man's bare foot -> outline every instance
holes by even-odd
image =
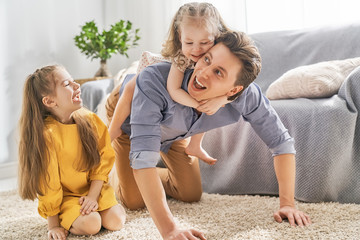
[[[214,165],[216,163],[217,159],[211,157],[202,147],[198,148],[199,147],[193,147],[189,145],[185,148],[185,153],[189,155],[194,156],[198,158],[206,163],[210,165]]]

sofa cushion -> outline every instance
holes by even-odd
[[[128,74],[132,74],[136,73],[137,67],[138,69],[139,61],[135,61],[131,63],[131,65],[127,68],[121,69],[114,77],[114,87],[115,87],[121,84],[125,78]]]
[[[294,98],[298,98],[302,97],[307,98],[314,98],[329,97],[337,93],[341,85],[347,76],[358,66],[360,66],[360,58],[349,58],[351,59],[329,61],[321,62],[314,64],[299,67],[289,70],[271,84],[270,85],[266,93],[267,97],[272,100],[279,99]]]
[[[273,82],[286,72],[297,67],[313,64],[320,62],[360,57],[360,44],[358,44],[360,32],[360,22],[349,24],[333,24],[319,27],[302,29],[259,33],[252,34],[251,37],[254,41],[260,52],[262,60],[262,69],[255,81],[261,88],[264,94],[272,82]]]

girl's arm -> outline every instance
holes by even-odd
[[[109,132],[111,141],[112,141],[116,138],[122,134],[121,126],[129,115],[131,111],[131,104],[134,91],[136,82],[136,79],[137,75],[136,75],[127,83],[125,87],[123,92],[120,97],[115,108],[113,117],[109,125]]]
[[[90,186],[89,192],[88,192],[87,196],[82,196],[79,200],[79,202],[81,206],[80,211],[82,215],[89,214],[92,212],[97,210],[98,208],[98,200],[103,184],[104,181],[100,180],[92,180]]]
[[[173,62],[168,76],[167,85],[167,89],[172,99],[177,102],[183,105],[188,106],[193,108],[197,108],[199,106],[199,102],[198,102],[194,99],[185,91],[181,88],[182,83],[183,81],[184,73],[179,70]]]
[[[57,216],[60,212],[63,199],[63,191],[60,179],[60,173],[61,171],[58,164],[61,159],[60,154],[57,153],[57,149],[56,147],[58,139],[58,135],[48,129],[45,133],[47,141],[48,157],[48,167],[46,173],[44,173],[47,177],[39,182],[39,186],[43,194],[38,194],[38,211],[41,216],[48,220],[53,216]],[[61,225],[57,224],[56,227]],[[48,135],[53,134],[50,136]]]
[[[91,182],[87,196],[83,196],[78,200],[81,206],[80,211],[82,215],[88,214],[98,209],[98,201],[104,182],[108,182],[108,176],[114,164],[115,158],[115,154],[113,149],[111,145],[110,139],[106,125],[103,122],[95,113],[91,113],[93,123],[96,127],[98,136],[98,148],[100,156],[100,163],[94,168],[89,173]]]
[[[229,97],[225,95],[223,96],[221,96],[210,99],[203,102],[197,109],[198,111],[206,113],[208,115],[212,115],[218,111],[220,107],[222,107],[226,104],[232,102],[227,99]]]
[[[50,215],[47,219],[48,221],[48,239],[66,239],[67,234],[68,236],[68,231],[62,227],[60,226],[58,214],[57,215],[51,216]]]

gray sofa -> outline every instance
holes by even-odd
[[[337,94],[326,98],[303,98],[276,100],[270,101],[278,113],[284,124],[295,139],[295,146],[297,151],[295,196],[298,200],[310,202],[333,201],[344,203],[360,203],[360,118],[358,112],[360,108],[360,69],[358,66],[344,81]],[[211,166],[201,162],[201,171],[204,191],[209,193],[232,194],[255,194],[278,195],[278,188],[271,155],[267,147],[254,132],[249,123],[242,121],[235,124],[207,132],[203,142],[203,147],[214,157],[218,158],[218,164]],[[299,66],[313,64],[318,62],[360,57],[360,23],[355,24],[289,31],[261,33],[251,35],[260,51],[262,58],[262,71],[255,81],[265,93],[271,83],[277,79],[285,72]]]
[[[360,68],[356,68],[346,79],[341,86],[337,94],[330,97],[313,99],[304,98],[277,100],[272,100],[271,103],[278,113],[284,124],[295,139],[297,165],[295,195],[296,199],[309,202],[334,201],[344,203],[360,203],[360,119],[358,111],[360,107]],[[248,123],[243,121],[234,124],[207,132],[203,141],[203,146],[212,156],[217,158],[218,162],[212,167],[200,161],[203,187],[204,191],[209,193],[232,194],[255,194],[278,195],[278,188],[271,155],[267,147],[256,134]],[[350,25],[325,27],[314,29],[261,33],[251,35],[261,53],[263,65],[261,73],[255,81],[265,93],[271,83],[287,71],[296,67],[324,61],[346,59],[360,56],[360,23]],[[99,114],[105,122],[105,98],[101,100],[111,89],[115,84],[111,85],[106,81],[88,82],[82,86],[84,96],[96,99],[87,99],[86,104]],[[123,69],[118,73],[131,73]]]

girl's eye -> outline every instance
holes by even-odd
[[[190,42],[186,42],[187,45],[192,45],[194,43]]]
[[[70,81],[65,81],[64,84],[65,87],[70,85]]]
[[[202,45],[206,45],[210,43],[211,42],[201,42],[200,44]]]

